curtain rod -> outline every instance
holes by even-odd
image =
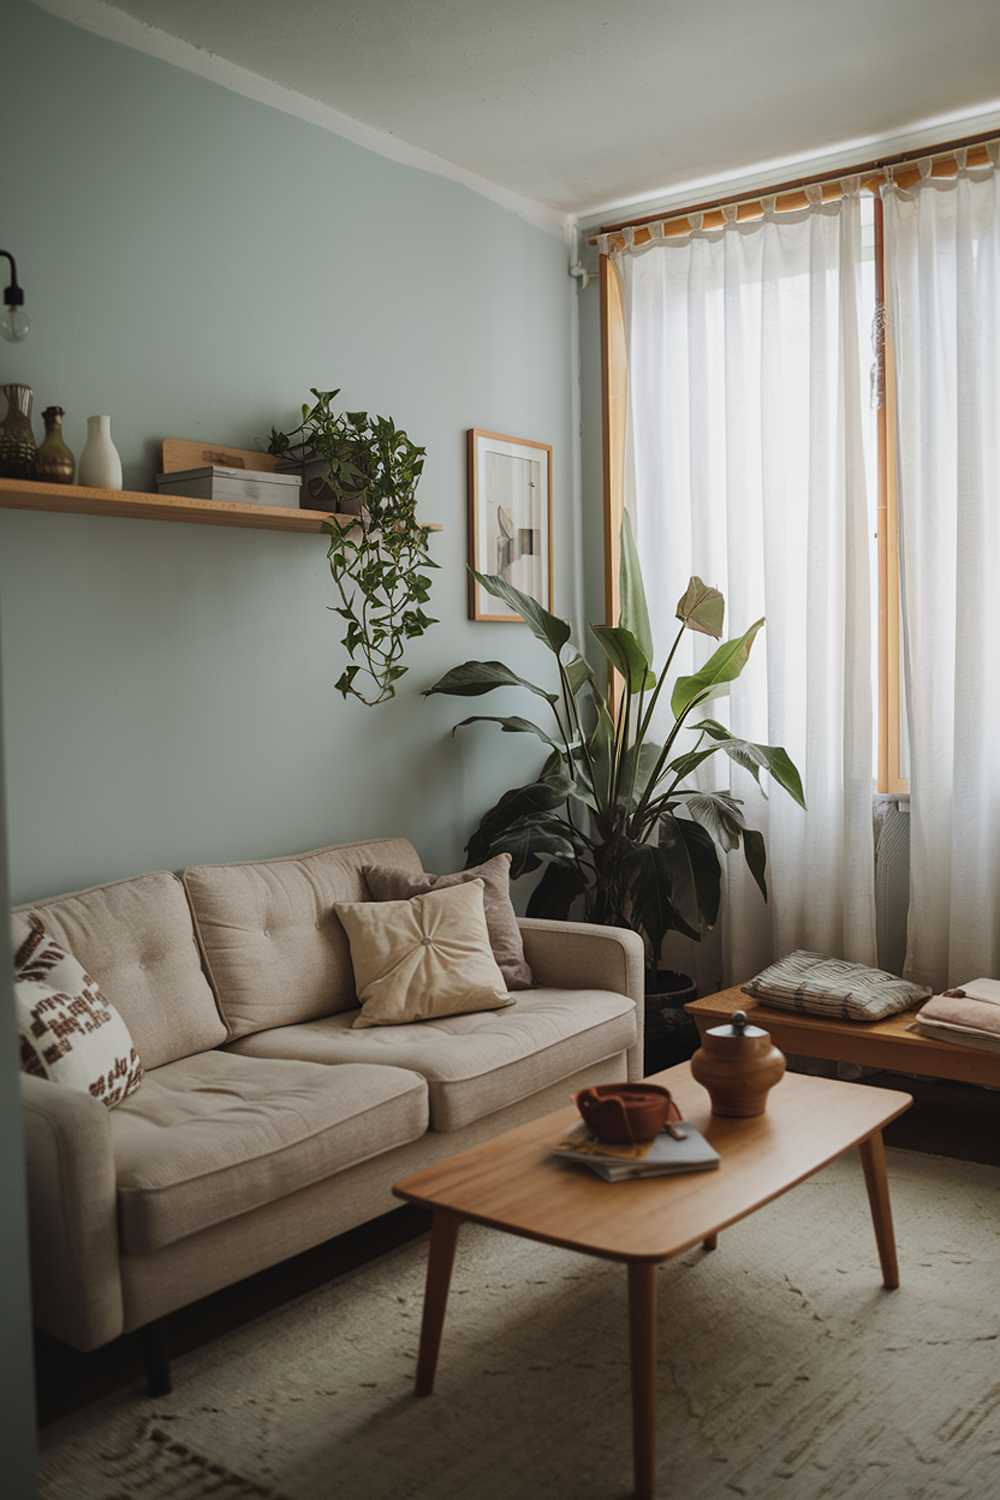
[[[958,150],[988,144],[998,139],[997,131],[992,131],[944,142],[935,147],[909,151],[863,163],[759,188],[749,193],[736,194],[692,204],[682,208],[669,208],[659,213],[605,225],[587,240],[590,245],[597,245],[599,236],[620,233],[628,229],[637,229],[658,223],[668,223],[687,218],[693,214],[710,212],[729,205],[743,206],[759,203],[762,197],[783,196],[810,186],[836,183],[846,177],[865,177],[905,163],[946,158]]]

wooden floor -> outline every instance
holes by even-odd
[[[345,1274],[428,1232],[430,1214],[407,1205],[377,1220],[171,1315],[171,1349],[176,1356],[207,1343],[224,1332],[251,1321],[339,1275]],[[887,1073],[864,1079],[866,1083],[904,1089],[914,1096],[914,1107],[886,1129],[886,1145],[1000,1166],[1000,1093],[956,1083],[906,1079]],[[117,1387],[141,1382],[141,1359],[137,1342],[129,1338],[85,1356],[40,1334],[36,1342],[36,1378],[40,1424],[92,1402]]]

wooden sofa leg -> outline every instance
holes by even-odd
[[[162,1318],[147,1325],[140,1330],[147,1387],[148,1397],[160,1397],[170,1394],[172,1389],[167,1332],[167,1320]]]

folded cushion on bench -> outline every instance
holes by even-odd
[[[804,950],[796,950],[770,966],[742,987],[745,993],[771,1006],[834,1019],[874,1022],[918,1005],[931,995],[930,989],[878,969]]]

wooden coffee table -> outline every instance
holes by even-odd
[[[571,1105],[410,1176],[394,1188],[395,1195],[433,1209],[416,1390],[421,1397],[432,1393],[459,1227],[465,1218],[517,1235],[627,1264],[629,1291],[635,1491],[640,1500],[654,1496],[655,1475],[656,1265],[699,1244],[714,1251],[718,1232],[760,1208],[853,1147],[859,1147],[885,1288],[896,1289],[899,1281],[881,1130],[913,1103],[909,1094],[791,1074],[770,1092],[767,1114],[748,1120],[711,1118],[708,1094],[692,1079],[688,1063],[656,1075],[654,1080],[672,1089],[684,1117],[705,1134],[723,1158],[717,1170],[647,1181],[608,1184],[580,1166],[551,1160],[551,1149],[579,1118]]]

